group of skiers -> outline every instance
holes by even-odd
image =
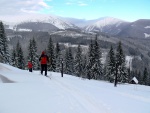
[[[39,59],[39,61],[41,65],[41,73],[43,76],[43,71],[45,71],[45,76],[47,76],[47,64],[49,63],[49,59],[45,52],[46,51],[43,51]],[[31,61],[28,61],[28,66],[29,72],[32,72],[33,65]]]

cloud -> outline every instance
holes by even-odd
[[[82,1],[78,1],[78,5],[81,6],[87,6],[88,4]]]
[[[85,3],[87,1],[85,0],[80,1],[76,0],[70,0],[68,1],[64,4],[69,5],[74,5],[83,6],[87,6],[89,4]]]
[[[52,0],[44,0],[48,2],[54,1]]]
[[[87,6],[89,4],[84,3],[80,3],[77,5],[82,6]]]
[[[44,2],[42,1],[38,3],[40,5],[46,8],[50,8],[51,7]]]
[[[64,4],[68,5],[72,5],[74,3],[70,2],[67,2]]]
[[[8,0],[10,1],[6,0],[0,0],[1,7],[0,8],[0,15],[16,15],[24,13],[35,13],[45,8],[52,8],[45,2],[43,1],[45,0]],[[53,1],[51,0],[46,0],[49,1]]]

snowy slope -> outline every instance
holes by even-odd
[[[90,80],[74,77],[70,75],[64,75],[63,79],[59,73],[55,73],[49,72],[48,75],[52,77],[50,79],[39,74],[39,71],[34,71],[32,74],[27,71],[20,70],[5,64],[0,63],[0,78],[4,77],[14,82],[8,83],[2,83],[6,80],[1,80],[0,86],[0,113],[150,113],[150,87],[138,85],[128,85],[130,84],[122,85],[118,85],[118,87],[114,87],[113,84],[101,81]]]
[[[92,24],[85,27],[85,31],[89,31],[87,32],[93,31],[102,32],[114,35],[119,33],[122,29],[122,27],[124,27],[127,23],[125,21],[111,17],[104,17],[106,18],[102,18],[100,19],[96,22]]]
[[[43,22],[52,23],[50,24],[54,25],[60,29],[74,28],[76,27],[76,26],[68,22],[66,22],[57,17],[54,16],[50,16],[48,17],[44,19],[43,18]]]

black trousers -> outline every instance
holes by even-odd
[[[29,72],[32,72],[32,68],[29,68]]]
[[[47,64],[41,64],[41,73],[43,76],[43,71],[45,71],[45,76],[47,76]]]

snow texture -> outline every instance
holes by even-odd
[[[146,38],[150,37],[150,34],[144,33],[145,37]]]
[[[132,84],[121,84],[116,87],[111,83],[109,83],[102,81],[91,80],[83,79],[73,76],[64,74],[64,77],[62,78],[60,73],[48,72],[48,76],[52,78],[45,77],[41,75],[39,71],[35,71],[31,73],[26,70],[21,70],[5,64],[0,63],[0,103],[0,113],[150,113],[150,87],[142,85],[138,85]]]
[[[130,68],[132,71],[132,61],[133,57],[131,56],[127,56],[125,57],[126,61],[126,67]]]
[[[143,27],[146,29],[150,28],[150,26],[145,26],[147,27]]]
[[[30,29],[18,29],[18,31],[33,31]]]

